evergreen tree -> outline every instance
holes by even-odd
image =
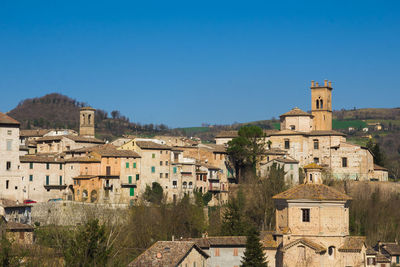
[[[223,235],[236,236],[245,235],[248,228],[248,224],[244,213],[245,207],[245,199],[243,193],[241,189],[239,189],[237,197],[233,197],[229,200],[224,212],[222,220],[222,225],[221,230]]]
[[[255,228],[251,228],[249,231],[247,236],[246,247],[241,263],[242,263],[241,267],[268,267],[268,263],[262,249],[262,245],[260,242],[259,235],[259,231]]]

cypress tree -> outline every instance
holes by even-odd
[[[246,249],[244,253],[244,255],[241,262],[242,263],[241,267],[268,267],[268,262],[267,262],[263,252],[259,237],[259,231],[255,228],[251,228],[248,233],[246,244]]]

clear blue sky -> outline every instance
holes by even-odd
[[[267,119],[278,116],[296,106],[308,111],[310,106],[310,80],[322,81],[326,78],[334,82],[333,103],[335,109],[360,107],[400,107],[400,1],[165,1],[43,1],[1,0],[0,7],[0,111],[5,112],[15,107],[20,100],[58,92],[108,111],[117,109],[133,121],[144,123],[164,123],[172,127],[199,125],[204,122],[223,124]]]

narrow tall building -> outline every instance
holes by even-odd
[[[318,84],[318,82],[311,81],[311,105],[312,109],[311,112],[313,116],[313,124],[314,130],[321,131],[328,131],[332,130],[332,86],[331,81],[325,80],[323,86]]]
[[[90,107],[82,107],[80,110],[80,130],[79,132],[80,136],[94,138],[95,136],[95,109],[94,109]]]

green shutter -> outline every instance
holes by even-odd
[[[136,168],[136,162],[133,163],[133,168]]]
[[[132,188],[134,187],[130,188],[130,196],[134,196],[134,188]]]
[[[126,168],[129,168],[129,162],[126,162]]]
[[[62,184],[62,176],[59,176],[59,180],[61,186]]]
[[[46,169],[49,169],[50,165],[49,163],[46,163]]]
[[[175,167],[173,167],[173,173],[177,174],[175,173],[177,173],[177,168]]]
[[[152,157],[153,158],[155,158],[155,154],[153,152]]]
[[[151,168],[151,172],[154,173],[155,173],[155,167],[153,165]]]
[[[30,169],[33,169],[33,163],[31,161],[30,165]]]
[[[49,176],[46,176],[46,185],[49,185]]]
[[[128,176],[128,181],[130,185],[132,182],[132,176]]]
[[[139,174],[136,174],[136,179],[138,182],[139,178]]]
[[[62,163],[60,163],[60,167],[59,165],[60,170],[62,170]]]
[[[33,181],[33,175],[30,175],[29,177],[29,181]]]

